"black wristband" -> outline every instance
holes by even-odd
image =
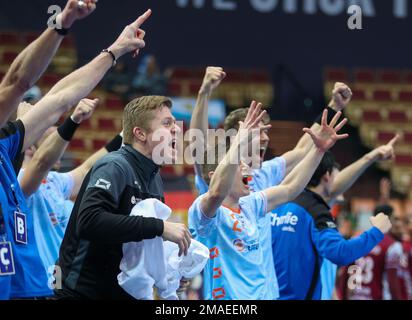
[[[326,108],[328,112],[327,123],[329,124],[333,118],[336,114],[337,112],[329,106]],[[322,113],[316,118],[315,123],[321,124],[322,114],[323,116],[323,110]]]
[[[113,52],[107,49],[105,49],[101,51],[103,52],[101,53],[107,53],[111,56],[113,61],[112,63],[112,67],[116,66],[117,62],[117,59]]]
[[[66,36],[69,32],[70,29],[60,28],[54,28],[54,29],[58,34],[62,36]]]
[[[111,152],[116,151],[121,148],[123,139],[121,135],[119,134],[118,134],[109,142],[107,144],[105,147],[105,148],[109,153]]]
[[[63,140],[67,141],[71,141],[76,131],[80,124],[75,123],[71,118],[72,117],[68,117],[64,122],[64,123],[57,128],[57,131]]]

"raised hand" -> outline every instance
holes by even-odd
[[[391,229],[392,225],[388,216],[383,213],[379,213],[379,214],[370,218],[370,221],[373,226],[377,228],[383,233],[385,234],[386,233]]]
[[[317,148],[324,152],[328,150],[339,140],[346,139],[349,135],[347,134],[336,134],[346,124],[347,120],[346,118],[336,125],[336,124],[342,113],[339,110],[329,124],[327,124],[327,119],[328,111],[325,109],[322,115],[321,126],[319,132],[315,134],[312,130],[308,128],[304,128],[303,131],[309,134]]]
[[[200,91],[207,93],[210,93],[218,87],[223,79],[226,77],[226,74],[221,67],[207,67]]]
[[[239,130],[238,135],[241,135],[243,139],[240,141],[248,143],[252,142],[252,135],[254,138],[259,138],[259,135],[253,135],[254,130],[259,130],[254,132],[258,132],[272,128],[270,124],[268,125],[260,126],[260,122],[261,122],[266,113],[266,110],[261,111],[262,104],[255,101],[252,101],[250,106],[246,117],[244,121],[239,121]],[[248,132],[245,135],[245,129]],[[254,143],[256,139],[253,140]],[[244,138],[247,137],[247,140]]]
[[[70,28],[75,21],[82,19],[90,15],[96,8],[96,4],[99,0],[85,0],[81,1],[75,0],[69,0],[66,5],[62,13],[61,19],[62,27],[67,29]]]
[[[353,94],[352,93],[351,89],[345,84],[340,82],[336,82],[334,88],[332,92],[332,99],[330,103],[329,102],[329,107],[333,108],[336,111],[340,111],[344,109],[349,103],[351,100]]]
[[[133,56],[135,57],[141,49],[145,47],[144,36],[145,38],[145,31],[139,28],[150,16],[152,12],[149,8],[144,14],[138,17],[136,21],[135,21],[126,27],[115,42],[110,46],[109,50],[112,51],[116,58],[118,58],[123,55],[130,52],[134,52]]]
[[[99,99],[93,99],[95,100],[87,99],[82,99],[77,106],[74,111],[72,115],[72,120],[77,123],[79,124],[83,121],[90,118],[98,104],[99,104]]]
[[[400,136],[398,133],[394,138],[390,140],[387,144],[378,148],[378,159],[379,161],[392,160],[395,156],[394,150],[394,146],[398,140],[399,140]]]

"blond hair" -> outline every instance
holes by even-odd
[[[135,99],[128,103],[124,110],[123,117],[123,140],[125,144],[132,144],[134,140],[133,128],[138,127],[142,128],[146,130],[150,130],[150,125],[151,121],[155,118],[154,111],[163,107],[172,108],[172,102],[170,98],[163,96],[144,96],[139,98]]]

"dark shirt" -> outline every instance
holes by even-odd
[[[62,272],[62,290],[56,290],[57,298],[116,299],[132,299],[118,284],[117,276],[120,272],[119,266],[122,258],[122,243],[136,242],[146,239],[150,239],[163,234],[163,221],[158,219],[130,216],[131,209],[140,201],[149,198],[156,198],[164,202],[162,179],[159,174],[159,167],[151,160],[141,154],[130,146],[126,145],[119,150],[111,153],[99,160],[85,178],[71,215],[70,220],[60,250],[58,265]]]

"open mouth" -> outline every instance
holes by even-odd
[[[171,143],[171,146],[173,150],[176,150],[176,141],[174,138]]]
[[[260,153],[260,157],[263,158],[265,153],[266,148],[263,147],[259,149],[261,150],[259,151]]]
[[[242,178],[242,181],[244,185],[248,187],[249,186],[249,182],[252,180],[252,176],[248,175],[244,175]]]

